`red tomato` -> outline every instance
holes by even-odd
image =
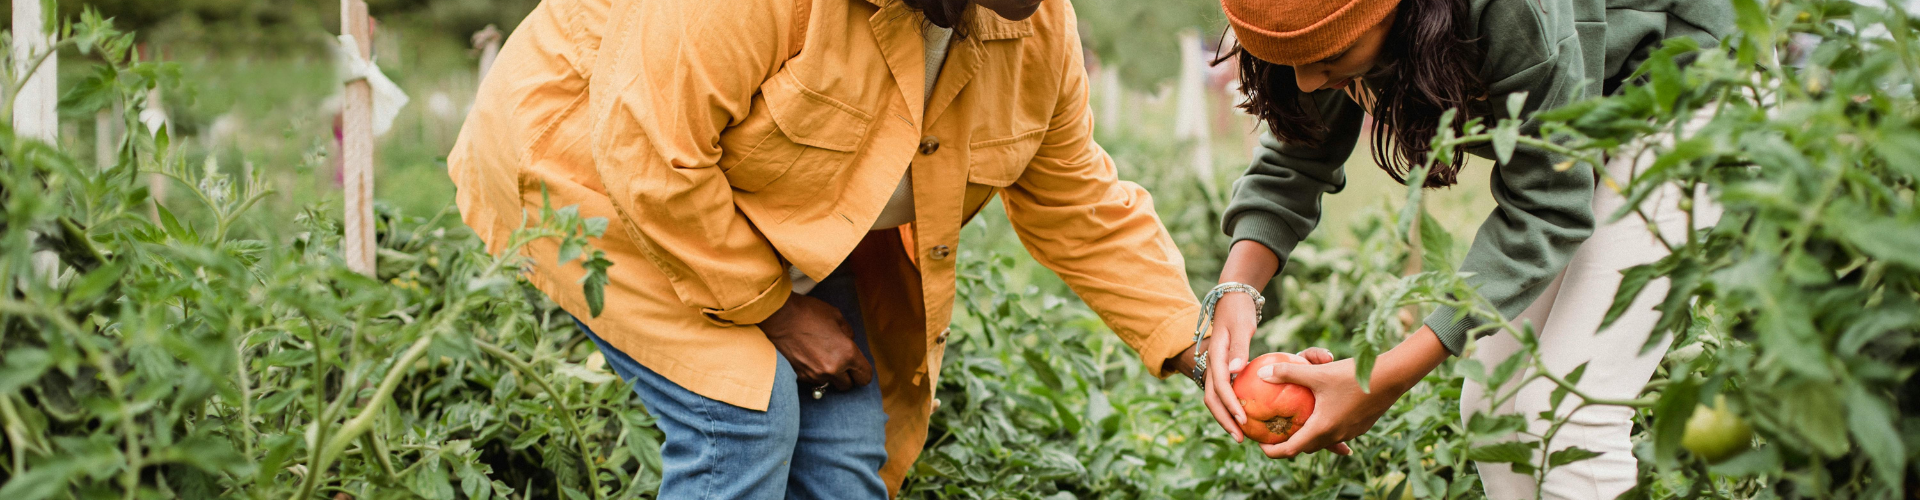
[[[1252,440],[1266,444],[1282,443],[1303,426],[1312,412],[1315,397],[1308,388],[1294,384],[1274,384],[1266,382],[1258,377],[1259,370],[1265,366],[1283,363],[1310,364],[1305,358],[1290,353],[1279,352],[1262,355],[1251,360],[1238,374],[1232,385],[1236,397],[1240,402],[1248,419],[1241,427],[1244,434]]]

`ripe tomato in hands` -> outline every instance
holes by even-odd
[[[1238,372],[1232,386],[1235,396],[1244,408],[1247,421],[1241,424],[1241,429],[1247,438],[1266,444],[1282,443],[1303,427],[1313,410],[1314,396],[1308,388],[1294,384],[1274,384],[1261,380],[1258,374],[1262,367],[1282,363],[1310,364],[1306,358],[1290,353],[1276,352],[1260,356],[1252,360]]]

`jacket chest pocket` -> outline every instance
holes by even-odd
[[[1004,188],[1017,181],[1040,147],[1046,129],[1042,128],[1008,137],[976,141],[969,146],[968,183]]]
[[[976,142],[970,145],[967,185],[963,205],[963,222],[971,220],[992,198],[999,191],[1017,182],[1041,144],[1046,129],[1041,129],[1008,137]]]
[[[750,193],[786,191],[785,187],[811,186],[817,192],[847,166],[866,136],[872,116],[852,106],[808,89],[798,83],[790,74],[783,72],[765,81],[748,117],[721,136],[722,155],[719,165],[733,189]],[[770,204],[781,205],[778,199],[766,199]],[[778,212],[790,212],[792,207],[783,210],[776,206]]]

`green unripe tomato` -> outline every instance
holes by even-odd
[[[1720,463],[1749,449],[1752,443],[1753,433],[1748,423],[1728,409],[1724,395],[1716,396],[1713,407],[1699,405],[1686,424],[1680,444],[1690,452],[1711,464]]]

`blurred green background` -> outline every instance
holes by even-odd
[[[176,142],[186,142],[190,165],[210,162],[233,172],[259,172],[277,192],[264,208],[289,213],[316,201],[339,207],[340,192],[333,157],[337,84],[328,45],[338,31],[340,5],[334,0],[60,0],[57,11],[67,19],[90,7],[138,34],[142,55],[179,65],[182,79],[162,93],[161,106]],[[1190,277],[1197,284],[1210,283],[1227,246],[1216,217],[1257,145],[1258,123],[1238,110],[1231,63],[1208,69],[1226,29],[1216,0],[1074,0],[1089,60],[1098,140],[1119,163],[1122,177],[1142,184],[1155,194],[1158,209],[1188,257]],[[450,207],[454,189],[445,174],[445,161],[474,94],[479,53],[470,39],[490,24],[509,34],[538,0],[371,0],[368,6],[377,23],[374,48],[378,64],[411,98],[390,132],[378,139],[375,196],[380,202],[411,214],[432,214]],[[1326,216],[1319,238],[1341,245],[1346,224],[1367,212],[1394,209],[1405,191],[1375,166],[1364,147],[1349,160],[1350,188],[1325,200]],[[1434,214],[1456,234],[1468,234],[1493,204],[1486,193],[1487,163],[1474,164],[1460,186],[1435,192]],[[996,207],[974,222],[973,248],[991,252],[1023,253]],[[90,109],[63,109],[63,140],[73,150],[88,151],[97,133]],[[71,52],[62,56],[61,86],[71,86],[91,72],[89,57]],[[1065,291],[1052,276],[1025,259],[1017,259],[1034,282]]]

